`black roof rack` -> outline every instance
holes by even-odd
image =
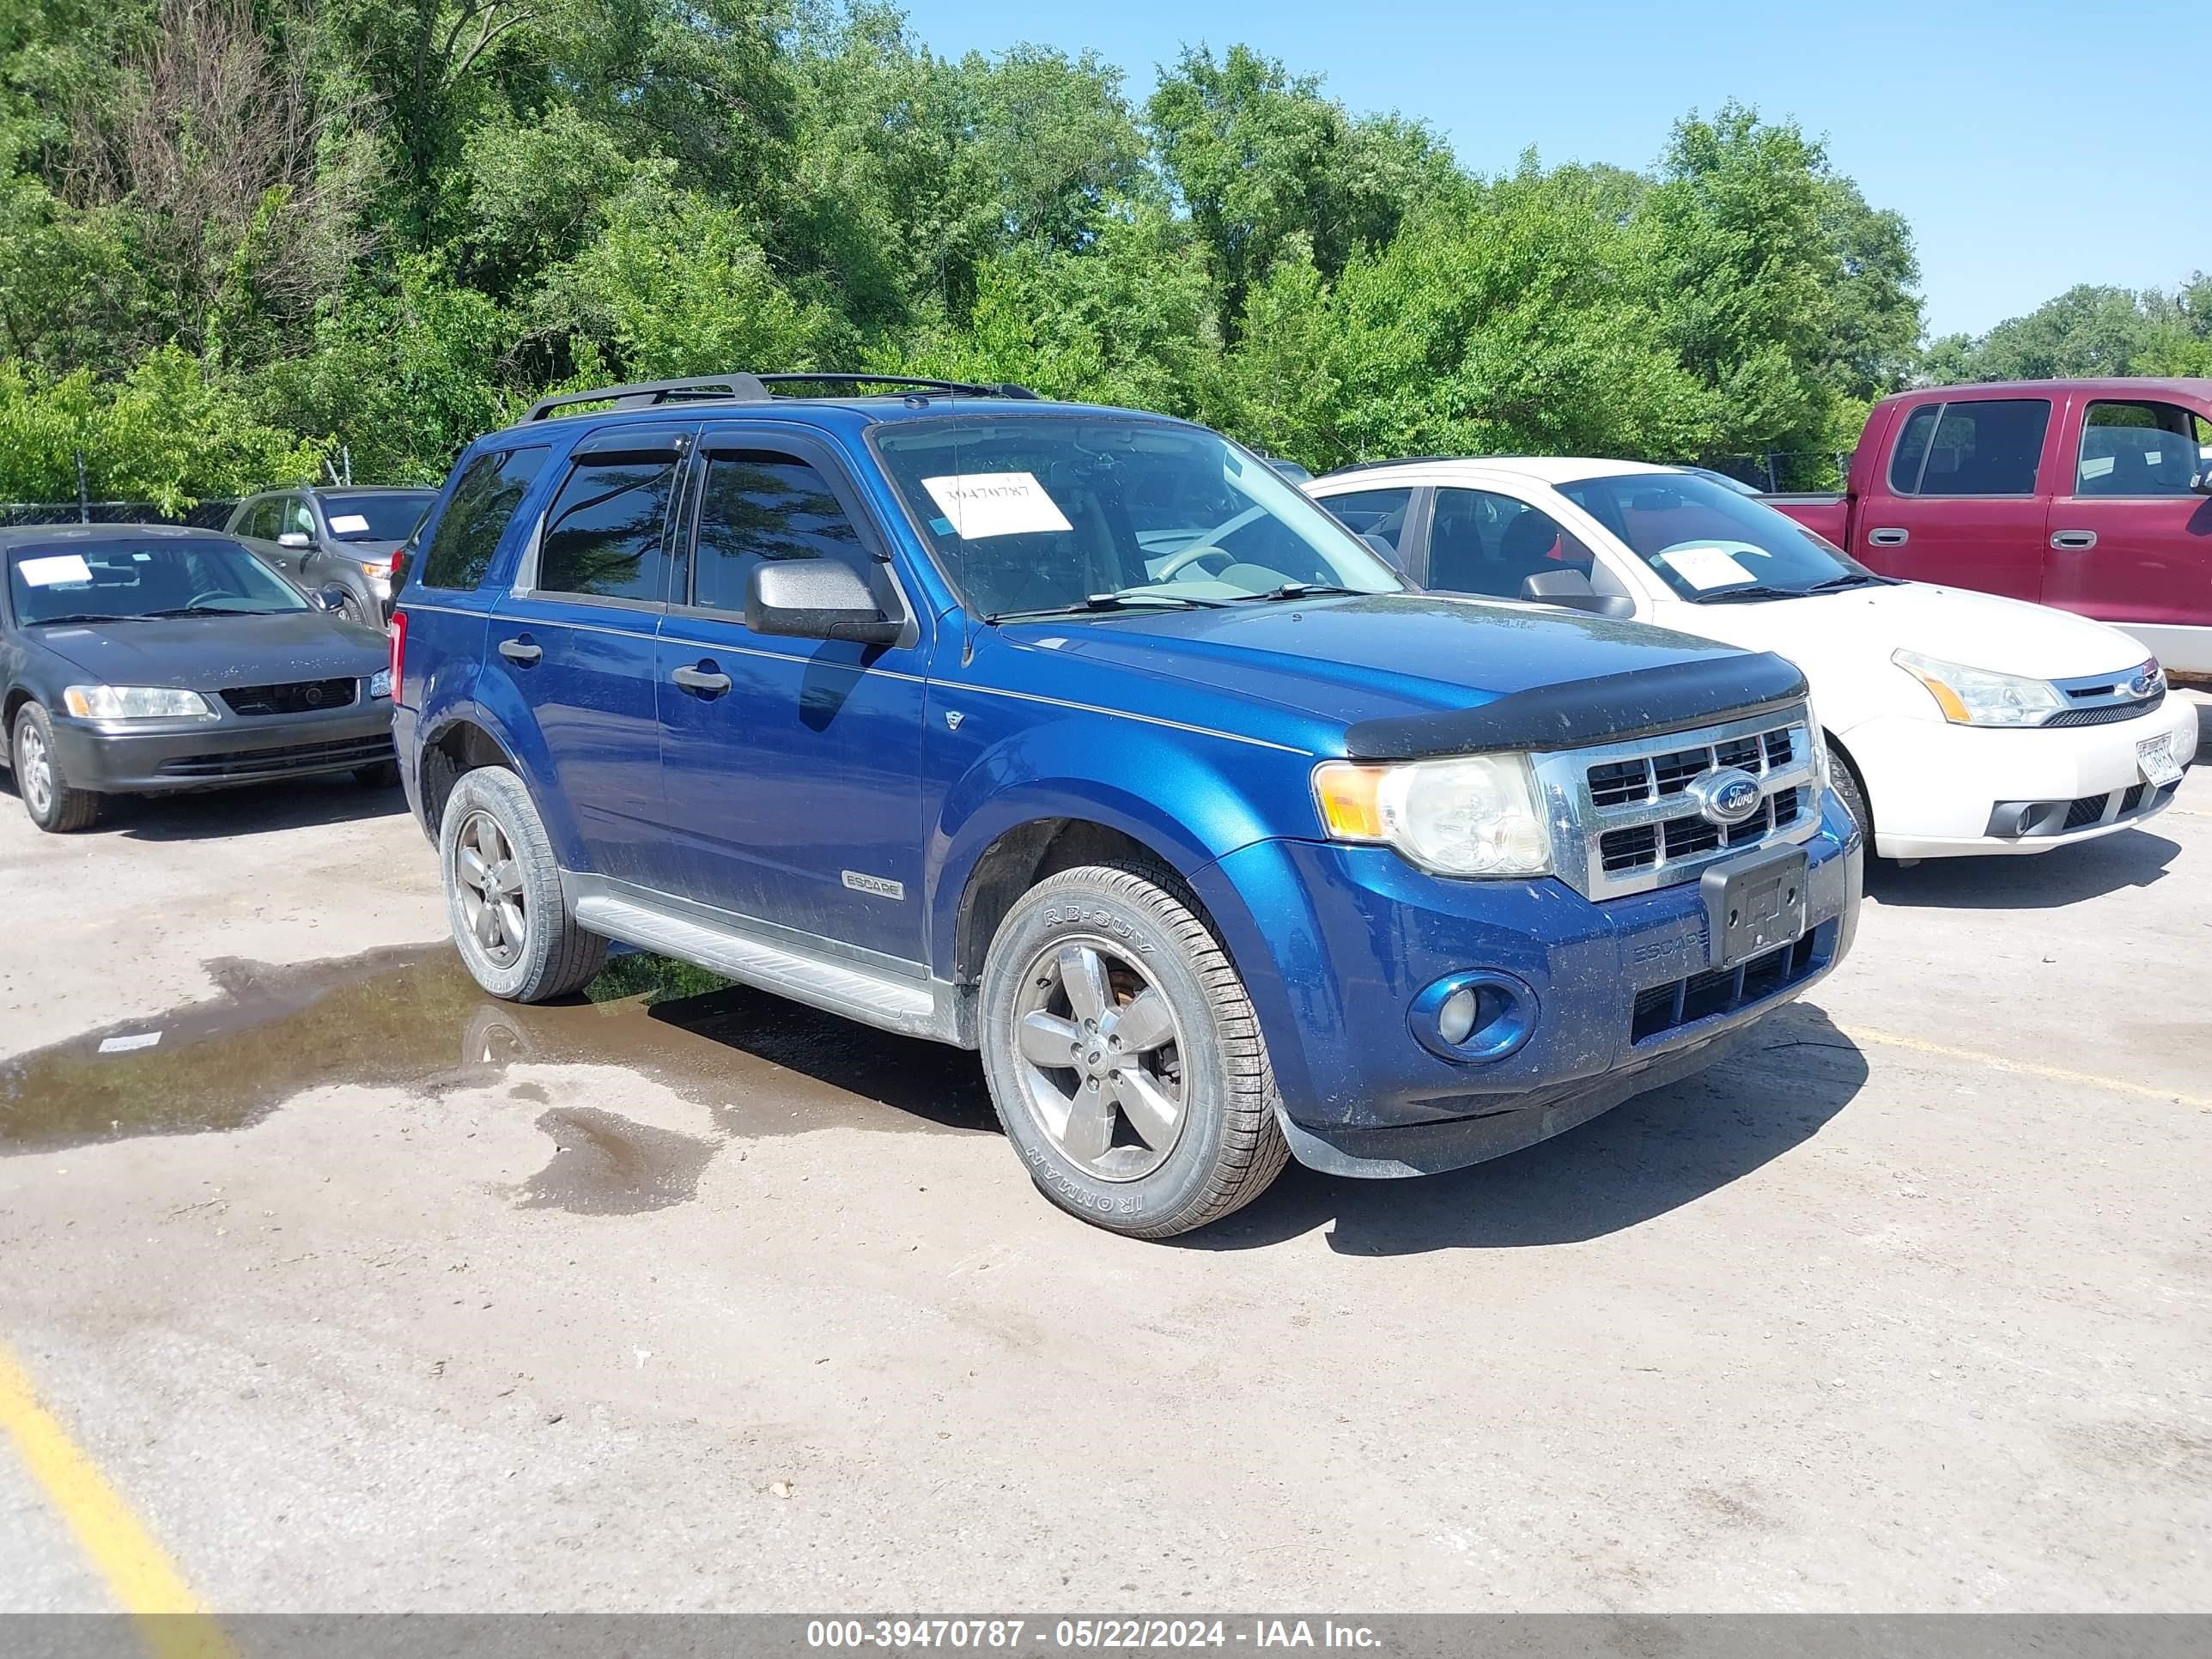
[[[613,402],[618,409],[642,408],[681,402],[766,402],[771,398],[770,387],[792,385],[878,386],[967,396],[1041,401],[1040,393],[1013,383],[978,383],[864,374],[802,373],[757,374],[742,374],[626,384],[553,395],[535,401],[519,423],[526,424],[550,418],[558,410],[585,404]]]

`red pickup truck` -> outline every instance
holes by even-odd
[[[1884,399],[1871,410],[1842,495],[1773,495],[1764,499],[1881,573],[2037,601],[2110,623],[2138,638],[2173,671],[2212,675],[2212,379],[2112,379],[1985,384],[1913,390]]]

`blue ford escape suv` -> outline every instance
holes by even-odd
[[[1719,1058],[1755,1020],[1832,969],[1850,944],[1861,884],[1860,838],[1832,799],[1804,681],[1790,664],[1595,616],[1425,595],[1263,460],[1205,428],[1146,413],[1046,403],[1016,387],[744,374],[550,398],[465,453],[424,530],[392,625],[396,734],[409,799],[437,845],[458,948],[486,990],[522,1001],[572,994],[594,975],[611,940],[672,956],[867,1024],[977,1049],[1006,1134],[1049,1198],[1101,1226],[1154,1238],[1205,1225],[1263,1191],[1288,1157],[1345,1176],[1402,1176],[1454,1168],[1522,1147]]]

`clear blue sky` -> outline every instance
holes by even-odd
[[[1449,137],[1463,165],[1488,174],[1508,169],[1532,143],[1547,162],[1576,160],[1650,166],[1677,116],[1735,98],[1826,138],[1837,169],[1856,179],[1870,203],[1904,212],[1916,234],[1931,332],[1980,331],[2081,282],[2166,288],[2212,264],[2212,5],[2044,0],[1861,0],[1855,5],[1565,0],[1564,3],[1262,4],[1243,0],[1118,0],[1073,7],[994,0],[913,0],[908,18],[917,34],[939,54],[999,51],[1024,40],[1097,52],[1126,70],[1129,92],[1140,100],[1182,44],[1248,44],[1323,80],[1328,92],[1357,112],[1396,111],[1426,120]]]

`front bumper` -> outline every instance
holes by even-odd
[[[219,788],[273,780],[348,771],[393,760],[390,702],[380,699],[324,713],[246,717],[229,714],[213,720],[153,722],[99,722],[57,718],[52,722],[56,757],[70,786],[101,793],[164,793]]]
[[[1832,969],[1850,947],[1861,893],[1863,852],[1856,833],[1829,796],[1820,831],[1807,842],[1806,933],[1743,970],[1711,971],[1705,908],[1695,879],[1626,898],[1594,902],[1554,878],[1519,884],[1448,880],[1423,874],[1387,849],[1290,841],[1255,842],[1219,861],[1257,933],[1247,946],[1231,939],[1262,1016],[1291,1148],[1303,1163],[1336,1174],[1387,1176],[1434,1172],[1499,1156],[1561,1132],[1638,1093],[1712,1063],[1766,1012],[1801,993]],[[1510,974],[1534,995],[1535,1021],[1525,1042],[1496,1060],[1447,1060],[1414,1039],[1408,1011],[1437,980],[1472,969]]]
[[[2014,730],[1974,727],[1905,716],[1886,716],[1838,734],[1867,785],[1879,854],[1899,858],[2039,853],[2104,836],[2145,821],[2169,804],[2173,792],[2150,788],[2138,764],[2137,744],[2165,736],[2175,761],[2186,767],[2197,751],[2197,712],[2189,699],[2170,695],[2150,714],[2101,726]],[[1998,833],[1997,808],[2033,805],[2025,833]]]

